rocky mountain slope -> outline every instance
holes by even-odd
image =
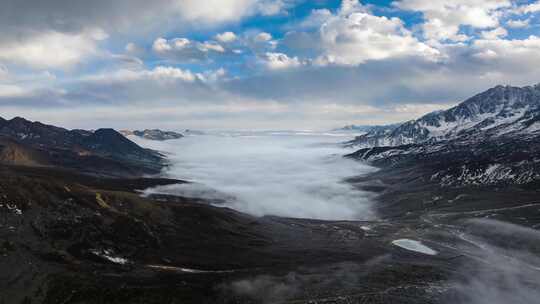
[[[540,134],[532,137],[514,138],[508,137],[488,138],[482,141],[474,140],[454,140],[442,142],[415,144],[390,147],[377,147],[361,149],[347,156],[360,160],[368,162],[373,165],[390,170],[398,168],[413,167],[419,168],[419,172],[423,172],[425,180],[434,181],[444,187],[450,187],[489,185],[493,186],[512,185],[533,185],[540,181]]]
[[[540,131],[540,85],[521,87],[503,86],[497,86],[473,97],[448,110],[430,113],[418,119],[407,122],[389,132],[381,132],[377,130],[373,130],[364,135],[358,137],[348,144],[363,148],[385,146],[396,146],[410,144],[416,144],[428,141],[437,141],[454,139],[464,136],[477,134],[481,132],[483,136],[494,137],[511,134],[523,134],[536,133]]]
[[[151,140],[155,140],[162,141],[167,140],[178,139],[183,137],[185,136],[181,134],[176,132],[170,131],[164,131],[157,129],[146,129],[141,131],[139,130],[129,131],[131,130],[122,130],[119,132],[125,136],[127,136],[134,135],[140,137]]]
[[[388,134],[371,133],[356,138],[351,144],[363,148],[348,156],[388,169],[395,168],[414,167],[425,174],[424,179],[437,182],[440,186],[449,187],[488,185],[524,185],[537,183],[540,179],[540,85],[519,88],[498,86],[476,96],[446,111],[432,113],[404,124]]]
[[[10,120],[0,119],[0,160],[5,164],[55,166],[75,169],[95,174],[118,175],[138,175],[148,173],[158,173],[164,165],[164,160],[158,152],[142,148],[112,129],[99,129],[94,131],[78,130],[70,130],[37,122],[33,122],[17,117]]]

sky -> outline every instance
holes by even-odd
[[[310,0],[115,0],[0,0],[0,116],[7,118],[18,116],[72,128],[112,127],[116,128],[211,129],[296,129],[323,130],[349,124],[383,124],[405,121],[429,112],[450,107],[477,93],[499,84],[522,86],[540,83],[540,0]]]

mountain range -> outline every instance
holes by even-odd
[[[160,153],[141,147],[129,140],[113,129],[102,128],[94,131],[80,130],[70,130],[37,122],[32,122],[20,117],[16,117],[10,120],[0,119],[0,159],[3,163],[17,165],[53,166],[79,170],[87,173],[117,176],[122,176],[159,173],[165,164],[164,159]]]
[[[341,128],[334,129],[331,131],[339,131],[343,132],[343,131],[371,133],[378,133],[382,134],[391,132],[402,124],[398,123],[397,124],[381,125],[348,125]]]
[[[397,168],[416,168],[417,172],[422,172],[424,180],[434,181],[442,186],[449,187],[488,185],[524,185],[537,183],[540,178],[540,85],[523,87],[497,86],[473,97],[448,110],[430,113],[418,119],[407,122],[389,132],[372,131],[357,137],[347,144],[361,149],[347,156],[390,170]]]
[[[429,113],[416,120],[412,120],[395,127],[391,126],[382,132],[378,129],[369,130],[366,134],[359,136],[348,144],[361,148],[385,146],[396,146],[408,144],[417,144],[429,141],[449,140],[469,136],[480,136],[484,138],[492,138],[500,136],[517,136],[534,134],[540,132],[540,84],[533,86],[520,87],[504,86],[497,86],[464,101],[451,109]]]

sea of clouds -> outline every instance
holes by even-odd
[[[272,215],[290,217],[337,220],[368,219],[373,218],[372,205],[373,193],[358,190],[343,180],[347,178],[372,172],[376,169],[342,156],[353,151],[338,144],[352,138],[352,134],[297,132],[283,132],[211,132],[203,135],[189,136],[176,140],[160,142],[131,137],[132,140],[145,147],[166,152],[172,166],[165,172],[166,176],[194,182],[190,184],[175,185],[148,189],[145,193],[160,193],[205,198],[211,200],[224,200],[220,205],[257,216]]]

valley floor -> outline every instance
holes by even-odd
[[[394,172],[382,170],[369,176],[349,180],[358,187],[379,191],[378,205],[379,219],[375,221],[329,221],[268,217],[254,217],[225,208],[212,207],[201,200],[165,196],[141,197],[137,191],[151,186],[183,182],[164,179],[98,179],[58,169],[3,166],[0,171],[0,303],[485,303],[475,301],[483,287],[489,295],[500,293],[510,301],[539,293],[538,260],[540,235],[535,229],[540,222],[540,203],[537,189],[507,188],[486,190],[479,188],[441,189],[424,182],[413,172]],[[513,222],[519,226],[499,221]]]

